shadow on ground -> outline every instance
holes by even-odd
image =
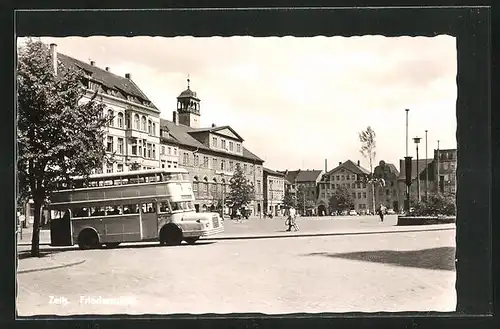
[[[40,248],[39,256],[38,257],[34,256],[31,255],[31,251],[29,250],[18,251],[18,256],[19,260],[30,258],[41,258],[49,256],[61,252],[61,250],[42,250],[42,248]]]
[[[381,263],[399,266],[439,270],[455,271],[455,247],[438,247],[440,248],[435,248],[419,250],[405,251],[385,250],[356,252],[348,253],[332,253],[322,252],[306,254],[303,256],[323,256],[333,258],[339,258],[360,261],[364,261]]]

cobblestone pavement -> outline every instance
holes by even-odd
[[[437,231],[351,236],[303,237],[276,239],[207,241],[191,246],[162,247],[157,244],[124,245],[114,249],[89,250],[61,249],[58,254],[69,259],[86,258],[85,262],[79,265],[45,271],[18,274],[19,285],[18,310],[20,316],[43,314],[69,315],[74,314],[108,314],[237,313],[256,312],[268,314],[332,312],[423,311],[454,311],[456,302],[454,260],[455,231]]]
[[[390,215],[385,217],[384,222],[380,222],[379,216],[336,216],[314,217],[299,217],[296,223],[300,226],[300,234],[329,233],[361,230],[366,229],[378,229],[382,230],[390,228],[394,228],[397,223],[397,215]],[[278,217],[262,219],[258,217],[253,217],[248,220],[244,220],[240,223],[233,220],[227,219],[224,222],[225,229],[224,233],[216,235],[216,237],[240,236],[245,235],[271,235],[276,234],[281,235],[285,235],[285,217]],[[31,240],[31,228],[23,230],[23,237],[19,242],[22,244],[29,244]],[[40,234],[40,244],[46,244],[50,243],[50,232],[47,230],[42,230]]]

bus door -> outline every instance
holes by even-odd
[[[158,237],[158,224],[156,207],[156,203],[143,203],[141,206],[141,239],[154,239]]]
[[[68,208],[64,213],[59,210],[53,210],[48,212],[50,217],[50,228],[51,246],[73,246],[73,235],[71,220],[71,212]]]

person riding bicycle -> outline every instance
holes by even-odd
[[[291,231],[292,227],[296,230],[297,232],[298,228],[295,222],[296,215],[296,211],[294,207],[290,207],[288,211],[288,217],[286,222],[285,223],[287,226],[288,224],[288,229],[285,231]]]

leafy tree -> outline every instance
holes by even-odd
[[[297,209],[302,212],[304,216],[308,211],[316,207],[315,201],[308,198],[306,194],[307,188],[302,185],[300,185],[297,190],[297,198],[296,196],[297,204]]]
[[[34,219],[31,252],[31,256],[39,256],[39,234],[41,219],[41,208],[60,181],[71,182],[71,176],[77,175],[86,176],[93,170],[102,167],[103,161],[107,161],[104,143],[104,127],[110,120],[104,116],[104,105],[96,101],[97,92],[90,98],[84,98],[81,73],[74,68],[59,64],[56,74],[52,65],[50,52],[47,46],[37,39],[28,39],[25,45],[19,49],[17,72],[17,95],[18,117],[17,135],[18,151],[17,166],[20,198],[32,197],[34,204]]]
[[[412,199],[411,206],[414,210],[410,215],[417,216],[437,216],[439,215],[452,216],[456,215],[456,205],[455,196],[452,194],[432,194],[428,196],[428,200],[420,201],[415,198]]]
[[[350,210],[354,208],[354,202],[351,194],[347,188],[345,187],[341,187],[337,189],[336,189],[334,195],[330,198],[329,203],[330,209],[333,211],[337,210],[340,211]]]
[[[371,177],[373,173],[373,164],[375,160],[376,156],[376,140],[375,142],[376,135],[374,130],[369,125],[366,129],[358,133],[358,136],[361,143],[361,147],[360,152],[369,162],[370,172]],[[372,177],[369,181],[372,189],[372,201],[373,213],[375,213],[375,185],[378,181]]]
[[[245,176],[239,164],[237,164],[233,175],[230,181],[230,190],[226,197],[226,205],[236,208],[240,208],[247,205],[250,201],[254,199],[255,192],[254,188]]]
[[[141,169],[141,165],[137,162],[133,162],[129,167],[129,170],[132,171],[136,171]]]
[[[297,199],[296,195],[287,190],[286,190],[284,195],[283,202],[284,207],[287,208],[293,207],[296,208],[297,206]]]

